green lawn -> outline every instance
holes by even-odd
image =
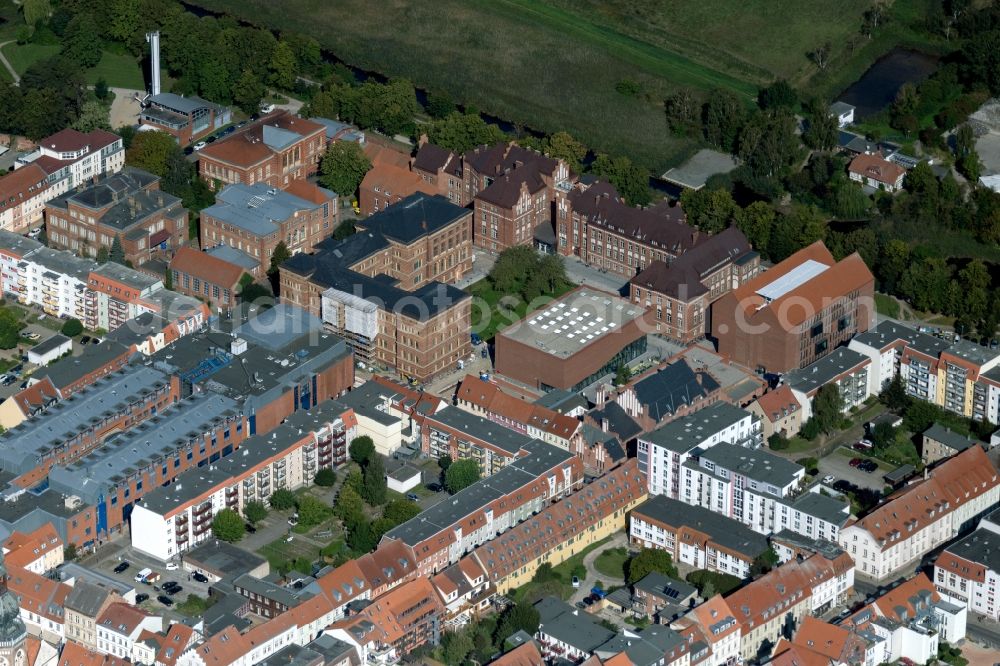
[[[474,296],[472,330],[478,333],[483,340],[491,340],[498,331],[523,318],[527,313],[529,304],[517,296],[511,296],[512,300],[500,303],[504,295],[494,290],[489,278],[485,278],[467,287],[466,291]],[[575,285],[567,283],[563,288],[554,293],[547,295],[553,298],[557,298],[573,289]],[[489,319],[485,319],[488,313]]]
[[[19,45],[14,42],[5,46],[2,51],[12,66],[19,75],[23,74],[31,65],[40,60],[53,56],[59,52],[60,47],[56,45],[38,44],[30,44]]]
[[[890,317],[894,319],[899,319],[900,313],[900,307],[899,303],[894,297],[880,293],[876,293],[875,296],[876,309],[879,314]]]
[[[618,580],[624,580],[624,566],[629,557],[628,550],[623,547],[606,550],[597,557],[594,563],[595,569],[601,574],[609,577],[612,583],[617,583]]]
[[[145,83],[142,70],[137,60],[130,55],[121,55],[104,52],[101,61],[93,68],[86,73],[86,79],[89,84],[95,84],[99,78],[103,78],[109,86],[139,90],[145,90]]]
[[[318,557],[319,549],[311,543],[307,542],[296,535],[291,542],[287,542],[283,536],[259,549],[259,553],[268,560],[272,568],[276,569],[284,563],[290,562],[299,557],[304,557],[312,561]]]

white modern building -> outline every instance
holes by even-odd
[[[843,402],[842,408],[845,413],[862,404],[872,395],[870,378],[871,358],[850,348],[839,348],[804,368],[787,373],[783,378],[790,388],[794,397],[802,409],[801,420],[803,424],[812,417],[812,402],[822,387],[831,384],[837,387]]]
[[[19,158],[14,166],[16,170],[33,163],[44,170],[47,175],[48,188],[46,194],[48,199],[57,197],[87,181],[99,176],[120,171],[125,164],[125,150],[120,136],[100,129],[85,133],[72,129],[64,129],[40,141],[36,150]]]
[[[250,437],[231,455],[210,466],[193,469],[179,475],[173,484],[152,491],[136,504],[131,517],[132,547],[164,562],[212,537],[211,524],[216,514],[227,508],[243,513],[247,503],[253,501],[266,502],[277,489],[293,490],[311,483],[320,466],[320,459],[328,460],[323,452],[354,437],[354,417],[350,408],[330,400],[308,411],[298,411],[270,433]]]
[[[646,435],[640,436],[637,443],[637,455],[640,469],[647,477],[649,494],[654,495],[665,495],[673,499],[681,498],[682,466],[698,451],[704,451],[723,442],[751,449],[758,449],[762,443],[762,434],[760,420],[750,412],[726,403],[719,402],[663,426]]]
[[[981,521],[979,529],[948,546],[938,557],[935,563],[934,586],[940,594],[974,612],[983,614],[995,621],[1000,621],[1000,543],[1000,509]]]

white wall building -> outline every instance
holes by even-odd
[[[640,438],[636,444],[640,470],[647,475],[649,494],[666,496],[678,500],[681,496],[682,465],[689,460],[695,449],[704,450],[724,442],[750,448],[758,448],[762,442],[761,422],[754,414],[721,401],[689,415],[671,422]]]
[[[46,171],[49,188],[47,192],[48,200],[57,197],[87,181],[107,173],[116,173],[124,167],[125,153],[121,137],[101,129],[86,133],[71,129],[65,129],[39,141],[37,150],[19,158],[14,166],[18,169],[33,163]]]
[[[935,561],[934,584],[937,591],[948,599],[977,613],[983,614],[995,621],[1000,621],[1000,543],[1000,525],[985,517],[975,532],[960,539],[946,548]],[[994,513],[1000,522],[1000,511]]]
[[[96,619],[97,651],[123,659],[132,659],[136,641],[141,633],[145,630],[155,633],[162,631],[163,625],[163,617],[150,615],[136,607],[125,603],[113,603]]]

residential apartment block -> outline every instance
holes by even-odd
[[[159,177],[145,171],[129,167],[116,174],[111,174],[82,185],[48,202],[45,208],[46,233],[49,246],[56,249],[68,249],[83,257],[95,257],[100,249],[110,250],[117,237],[127,260],[137,266],[154,257],[171,253],[186,244],[188,235],[188,214],[180,199],[159,189]]]
[[[38,165],[30,164],[0,178],[0,229],[17,233],[24,233],[41,222],[45,203],[49,196],[49,186],[46,172]]]
[[[334,468],[334,449],[339,449],[342,455],[339,464],[345,461],[346,443],[354,438],[354,418],[350,409],[333,401],[326,401],[309,410],[296,412],[284,423],[268,433],[249,437],[234,455],[222,458],[208,468],[194,469],[178,476],[174,484],[152,490],[133,508],[131,520],[132,547],[164,562],[212,538],[211,525],[216,513],[227,508],[242,513],[247,503],[253,501],[266,502],[274,492],[280,489],[294,490],[311,483],[318,470]]]
[[[755,659],[762,645],[775,646],[791,620],[797,626],[809,615],[819,615],[850,598],[854,588],[854,563],[849,555],[841,553],[832,559],[818,553],[803,560],[791,560],[729,594],[724,600],[732,615],[740,625],[740,656],[744,662]]]
[[[810,365],[853,337],[872,328],[874,321],[874,278],[858,254],[852,254],[838,263],[820,240],[721,297],[712,306],[712,334],[717,340],[719,352],[736,362],[752,368],[764,368],[767,372],[782,373]]]
[[[938,423],[934,424],[921,434],[921,461],[927,466],[958,454],[973,446],[984,446],[973,440]]]
[[[871,358],[872,368],[870,381],[872,393],[880,391],[898,374],[901,379],[908,395],[935,404],[948,410],[973,419],[994,422],[1000,421],[1000,353],[966,340],[950,343],[894,322],[886,321],[868,333],[858,336],[850,342],[850,348]]]
[[[38,166],[46,173],[47,197],[52,198],[62,195],[86,182],[105,174],[118,172],[124,166],[125,152],[121,138],[117,135],[100,129],[85,133],[72,129],[65,129],[39,141],[35,151],[19,157],[14,166],[16,170],[31,164]]]
[[[453,460],[472,459],[478,463],[483,477],[494,474],[520,456],[527,445],[535,439],[529,436],[454,406],[448,406],[422,419],[420,447],[425,454],[437,459],[448,454]]]
[[[678,500],[682,495],[682,466],[694,456],[720,443],[725,442],[752,449],[760,448],[762,442],[760,424],[756,417],[749,412],[725,403],[716,403],[664,425],[650,433],[639,437],[636,447],[639,468],[646,475],[650,495],[663,495]]]
[[[940,594],[973,612],[983,614],[995,621],[1000,621],[1000,533],[1000,511],[996,511],[981,521],[978,529],[947,546],[937,558],[934,567],[934,586]]]
[[[525,443],[523,454],[500,470],[456,494],[423,511],[420,515],[388,531],[381,542],[400,541],[412,552],[421,576],[435,573],[459,561],[463,555],[509,531],[518,529],[519,525],[557,500],[563,502],[580,485],[583,475],[581,462],[571,454],[541,441],[533,440]]]
[[[548,563],[555,566],[594,543],[625,528],[627,514],[648,497],[643,476],[634,460],[628,460],[604,475],[543,510],[533,517],[479,546],[465,557],[475,558],[486,572],[500,595],[530,582],[541,563]]]
[[[288,111],[277,110],[197,152],[199,175],[214,189],[234,184],[252,185],[262,184],[267,188],[284,188],[297,180],[303,180],[316,173],[327,144],[325,125],[298,117]]]
[[[977,519],[1000,502],[1000,476],[981,447],[975,446],[940,463],[925,474],[925,479],[906,487],[855,522],[841,530],[837,541],[857,561],[859,574],[879,581],[887,579],[938,546],[973,528]]]
[[[812,402],[823,386],[832,385],[838,388],[841,396],[844,414],[861,405],[871,396],[869,376],[871,363],[870,358],[849,348],[839,348],[800,370],[793,370],[785,375],[782,379],[789,387],[801,410],[801,423],[807,422],[812,416]]]
[[[763,438],[766,442],[772,435],[777,434],[783,437],[790,438],[796,435],[805,421],[799,400],[793,393],[789,385],[785,383],[759,397],[746,408],[760,418]]]
[[[732,575],[742,579],[749,578],[754,560],[769,550],[767,538],[738,522],[701,507],[688,505],[658,494],[638,506],[630,512],[628,531],[630,543],[643,548],[654,548],[667,551],[673,560],[701,569]]]
[[[291,253],[311,252],[321,240],[331,235],[338,222],[338,202],[336,193],[303,181],[296,181],[284,191],[261,183],[250,185],[240,183],[227,186],[216,195],[216,203],[200,212],[200,242],[204,249],[227,245],[250,257],[264,266],[268,266],[275,249],[282,242]]]
[[[96,629],[97,633],[97,641],[96,648],[98,652],[127,660],[132,660],[136,644],[144,632],[159,633],[163,628],[163,618],[157,615],[153,615],[131,604],[117,602],[109,605],[97,619]]]
[[[660,334],[686,344],[705,336],[709,306],[720,297],[755,277],[760,269],[759,253],[753,251],[743,233],[734,225],[699,243],[670,263],[658,259],[629,281],[630,300],[655,311],[656,329]]]
[[[318,245],[315,254],[298,254],[282,265],[280,275],[282,301],[297,305],[321,318],[331,329],[348,339],[359,361],[395,367],[403,376],[424,379],[451,366],[468,354],[471,300],[468,294],[443,283],[458,280],[471,269],[472,253],[471,213],[438,196],[416,194],[362,222],[363,231],[339,242],[329,238]]]

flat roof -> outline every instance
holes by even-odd
[[[235,577],[253,570],[266,563],[266,559],[256,554],[223,541],[211,539],[203,542],[184,554],[184,558],[187,563],[198,568],[202,568],[220,577]]]
[[[711,447],[700,454],[699,459],[709,461],[715,465],[715,470],[708,470],[692,460],[684,463],[700,470],[717,472],[719,468],[738,473],[758,482],[770,484],[780,488],[792,483],[803,469],[802,466],[760,449],[754,450],[724,442]]]
[[[962,339],[957,341],[947,348],[946,352],[978,366],[982,366],[988,364],[1000,356],[1000,350],[992,350],[977,343],[969,340]]]
[[[819,492],[807,492],[789,501],[787,497],[781,501],[798,511],[836,525],[840,528],[844,526],[850,517],[850,504],[844,500],[825,495]]]
[[[807,394],[829,383],[842,374],[862,364],[870,361],[869,357],[846,347],[839,347],[813,363],[801,369],[793,370],[787,373],[784,377],[785,382],[792,388]]]
[[[58,333],[41,342],[30,349],[30,351],[38,355],[42,355],[58,349],[67,343],[71,343],[71,339],[64,335]]]
[[[948,342],[927,334],[919,332],[915,329],[893,321],[885,320],[880,323],[873,329],[855,336],[852,341],[877,349],[883,349],[897,341],[905,341],[907,345],[929,356],[936,358],[939,354],[950,346]]]
[[[216,203],[202,211],[203,214],[235,226],[254,235],[266,236],[278,231],[280,223],[295,216],[299,211],[311,211],[324,205],[308,201],[283,190],[279,190],[262,183],[251,185],[238,183],[229,185],[217,194]],[[265,134],[270,131],[284,132],[285,130],[264,126]],[[298,140],[300,135],[285,132]],[[326,191],[331,200],[335,195],[331,192]]]
[[[777,279],[760,287],[756,293],[769,302],[777,299],[792,291],[826,271],[830,266],[812,259],[808,259]]]
[[[718,402],[679,419],[670,422],[648,434],[640,437],[641,441],[646,441],[674,452],[685,453],[699,446],[710,438],[734,424],[749,416],[749,412],[728,403]]]
[[[583,287],[570,292],[545,308],[534,312],[497,334],[561,358],[573,356],[601,338],[613,333],[644,314],[644,309],[616,295]]]

